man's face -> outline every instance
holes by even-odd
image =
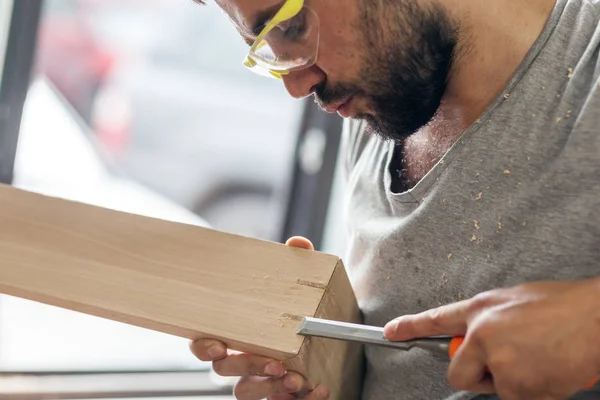
[[[313,94],[321,107],[326,111],[339,113],[343,116],[366,120],[370,131],[384,138],[399,141],[407,137],[425,125],[433,118],[441,103],[457,43],[457,27],[443,7],[435,0],[305,0],[305,5],[318,14],[320,25],[320,39],[317,62],[309,68],[291,73],[283,77],[285,86],[292,96],[299,98]],[[276,10],[283,4],[283,0],[217,0],[219,5],[226,11],[248,41],[255,39],[250,29],[255,23],[258,15],[267,9]]]

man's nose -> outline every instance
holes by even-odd
[[[302,70],[294,71],[287,75],[282,76],[283,81],[286,89],[291,96],[297,99],[306,97],[312,94],[317,86],[324,82],[326,78],[325,74],[321,69],[314,65],[309,68]]]

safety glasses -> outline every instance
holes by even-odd
[[[316,62],[319,42],[319,19],[317,14],[304,4],[304,0],[286,0],[282,7],[267,24],[257,37],[243,63],[251,70],[261,75],[280,79],[291,72],[308,68]]]

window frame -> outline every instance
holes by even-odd
[[[11,184],[13,177],[13,170],[23,107],[25,100],[30,79],[30,75],[33,65],[39,22],[42,4],[42,0],[0,0],[10,2],[11,7],[5,5],[8,9],[12,8],[9,24],[4,55],[4,60],[0,59],[3,64],[0,88],[0,183]],[[7,21],[0,21],[1,24]]]
[[[321,251],[326,244],[326,234],[330,202],[332,198],[334,181],[336,176],[343,124],[343,119],[336,114],[328,114],[321,110],[309,97],[305,102],[305,106],[297,138],[290,186],[287,193],[287,205],[279,239],[283,242],[292,236],[303,236],[311,240],[316,250]],[[314,134],[322,135],[324,140],[319,149],[316,162],[320,162],[320,167],[315,171],[304,162],[305,152],[311,150],[311,146],[303,146],[310,140],[314,139]]]

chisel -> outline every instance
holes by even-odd
[[[415,339],[406,341],[390,341],[385,338],[383,332],[383,327],[379,327],[335,321],[309,317],[304,317],[296,333],[305,336],[311,336],[370,344],[403,350],[409,350],[413,348],[420,348],[434,353],[439,354],[452,358],[465,338],[461,337],[441,336]]]
[[[426,350],[433,353],[442,355],[452,359],[458,349],[465,339],[461,336],[438,336],[422,338],[404,341],[390,341],[386,339],[383,333],[385,328],[381,327],[335,321],[310,317],[304,317],[297,330],[297,334],[305,336],[310,336],[349,341],[381,346],[407,351],[413,348],[418,348]],[[595,379],[586,386],[585,389],[591,389],[599,380]]]

